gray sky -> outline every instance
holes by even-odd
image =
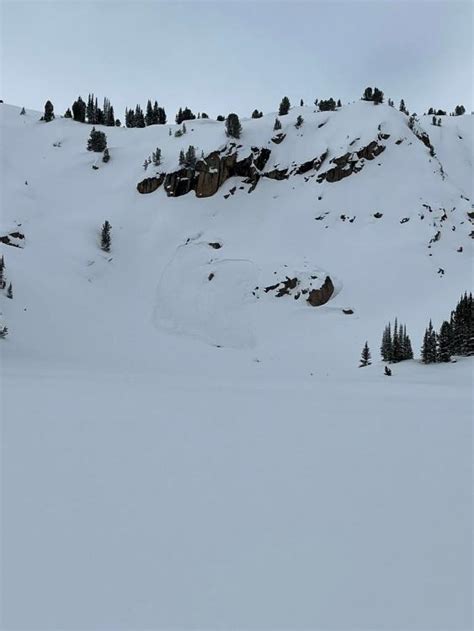
[[[50,0],[1,0],[2,15],[1,76],[1,97],[6,102],[41,110],[47,98],[52,100],[56,113],[61,115],[79,94],[84,98],[93,91],[100,101],[107,95],[122,122],[125,107],[157,99],[172,120],[178,107],[188,105],[195,111],[206,111],[212,116],[234,111],[245,117],[255,108],[273,112],[284,94],[294,103],[333,96],[345,102],[358,99],[367,85],[376,85],[397,102],[403,97],[410,111],[421,113],[431,106],[452,110],[455,105],[462,102],[470,112],[473,108],[473,3],[469,0],[336,0],[290,1],[256,0],[180,1]]]

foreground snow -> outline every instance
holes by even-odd
[[[470,629],[472,573],[471,394],[469,361],[427,368],[411,363],[396,367],[392,378],[383,377],[380,365],[361,370],[348,381],[327,376],[296,378],[283,372],[276,377],[263,362],[249,364],[248,377],[237,379],[222,368],[220,377],[170,377],[157,373],[100,373],[35,366],[4,371],[3,412],[3,626],[9,629],[304,628],[321,629]]]

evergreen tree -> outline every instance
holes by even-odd
[[[102,109],[98,108],[97,108],[95,112],[96,123],[100,125],[106,124],[105,123],[105,118]]]
[[[303,117],[300,115],[298,115],[297,120],[295,124],[295,126],[298,130],[301,127],[304,121]]]
[[[197,160],[196,157],[195,147],[191,145],[190,145],[187,150],[185,156],[185,166],[189,168],[194,168]]]
[[[7,298],[11,299],[13,298],[13,294],[12,283],[10,282],[8,286],[7,293]]]
[[[140,105],[137,104],[135,110],[134,119],[135,125],[133,126],[140,128],[144,128],[145,126],[145,120],[143,112],[140,106]]]
[[[72,108],[73,120],[80,122],[85,122],[86,112],[86,104],[79,95],[77,100],[73,103]]]
[[[274,131],[279,130],[282,128],[282,125],[279,119],[277,118],[276,117],[273,129]]]
[[[68,108],[65,113],[64,117],[67,118],[72,118],[72,114],[70,109]]]
[[[4,289],[6,284],[5,275],[5,264],[3,254],[0,260],[0,289]]]
[[[216,120],[220,122],[224,122],[225,121],[225,117],[222,115],[218,115],[216,119]]]
[[[262,112],[257,109],[255,109],[252,113],[251,117],[255,119],[257,119],[263,117],[263,112]]]
[[[290,107],[290,101],[289,99],[286,95],[282,100],[279,106],[279,116],[287,115],[289,111]]]
[[[154,124],[153,109],[153,107],[150,99],[148,99],[146,108],[145,121],[146,126],[148,126]]]
[[[48,100],[45,104],[44,109],[44,114],[42,118],[45,122],[49,122],[53,120],[55,118],[54,113],[54,108],[52,103]]]
[[[162,149],[158,148],[152,154],[152,159],[154,166],[159,166],[161,163],[161,150]]]
[[[179,161],[178,161],[180,166],[185,166],[186,162],[186,159],[185,154],[183,150],[181,150],[179,154]]]
[[[88,99],[86,110],[87,123],[91,124],[96,124],[97,120],[96,111],[97,109],[93,94],[89,94]]]
[[[102,250],[106,252],[110,252],[111,244],[111,225],[107,219],[102,226],[101,233],[101,242],[100,246]]]
[[[363,95],[362,100],[368,101],[372,101],[373,99],[373,91],[371,87],[367,87],[364,91]]]
[[[201,114],[201,118],[205,119],[209,119],[209,115],[207,113],[203,112]]]
[[[234,138],[240,138],[240,136],[242,129],[238,115],[234,113],[230,113],[226,120],[226,132],[227,136]]]
[[[371,364],[370,360],[371,356],[367,341],[366,341],[361,354],[360,365],[359,367],[365,367]]]
[[[103,153],[102,161],[105,163],[107,163],[110,159],[109,151],[106,147]]]
[[[436,116],[433,116],[432,119],[432,125],[437,126],[437,120]]]
[[[105,122],[106,125],[111,127],[115,126],[116,122],[114,113],[114,109],[112,105],[109,105]]]
[[[6,325],[0,325],[0,339],[4,339],[7,335],[8,333],[8,329]]]
[[[394,102],[390,97],[388,100],[388,104],[390,107],[394,107]]]
[[[455,108],[454,114],[455,116],[459,116],[465,114],[465,107],[462,105],[457,105]]]
[[[24,107],[23,106],[20,112],[20,115],[25,115],[26,113],[26,111]]]
[[[376,87],[375,86],[373,94],[373,98],[374,104],[382,104],[384,99],[384,93]]]
[[[131,110],[126,109],[125,114],[125,121],[126,127],[132,128],[136,127],[135,113],[133,109],[129,109]]]
[[[452,345],[453,337],[452,332],[451,325],[448,321],[444,321],[441,326],[440,331],[438,336],[439,346],[438,350],[439,358],[439,362],[449,362],[451,358],[452,354]]]
[[[303,99],[300,99],[300,107],[304,106],[304,104]]]
[[[430,107],[427,114],[429,115],[433,115],[435,113],[434,108]]]
[[[399,111],[400,111],[408,115],[409,113],[405,105],[405,103],[403,99],[401,99],[399,107]]]
[[[385,327],[382,339],[381,348],[380,348],[382,359],[387,362],[391,362],[393,357],[392,346],[392,342],[391,327],[390,323]]]
[[[390,368],[387,366],[385,366],[384,370],[384,374],[387,376],[392,376],[392,372]]]
[[[87,151],[102,152],[106,149],[107,145],[107,139],[105,133],[100,131],[96,131],[95,127],[93,127],[90,134],[87,145]]]
[[[337,104],[337,108],[341,108],[342,106],[341,100],[339,99],[338,98]]]
[[[402,349],[401,336],[401,332],[398,327],[398,323],[397,318],[395,319],[392,346],[392,361],[396,363],[402,360]]]
[[[425,331],[421,352],[422,362],[426,364],[433,363],[437,361],[437,337],[432,325],[432,321],[430,320],[428,328]]]

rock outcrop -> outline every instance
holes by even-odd
[[[349,152],[341,156],[334,158],[329,162],[336,165],[318,176],[318,180],[319,184],[325,180],[328,182],[336,182],[362,170],[365,160],[372,160],[385,150],[385,145],[379,145],[377,141],[373,141],[356,152]]]
[[[143,180],[137,184],[137,191],[143,194],[151,193],[158,189],[162,184],[165,178],[164,174],[158,176],[147,178]]]
[[[334,286],[331,278],[327,276],[322,286],[318,289],[313,289],[309,292],[308,296],[307,301],[311,306],[321,306],[328,302],[334,292]]]

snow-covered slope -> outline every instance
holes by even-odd
[[[431,316],[435,323],[448,316],[460,293],[471,287],[471,228],[466,212],[471,209],[471,180],[472,117],[444,117],[440,129],[423,122],[437,153],[435,158],[407,127],[407,117],[393,108],[360,102],[330,113],[314,113],[312,108],[295,108],[281,120],[286,138],[280,145],[272,144],[274,115],[244,121],[239,156],[248,156],[251,147],[268,147],[272,151],[265,170],[289,168],[329,152],[321,170],[279,181],[262,178],[252,194],[239,178],[230,178],[212,198],[197,199],[193,192],[179,198],[167,198],[163,190],[140,196],[135,184],[153,171],[152,164],[144,175],[142,164],[157,146],[162,149],[163,163],[159,171],[176,171],[179,151],[191,144],[206,154],[227,144],[223,123],[203,119],[188,122],[188,131],[181,139],[168,135],[169,126],[155,126],[144,129],[105,128],[112,160],[106,165],[85,149],[90,127],[65,118],[42,124],[36,111],[20,117],[18,108],[2,105],[3,180],[1,234],[19,229],[25,236],[25,249],[4,248],[8,279],[14,283],[15,300],[1,303],[11,333],[3,351],[13,357],[77,360],[154,361],[164,345],[183,344],[183,340],[162,335],[172,330],[221,347],[252,349],[253,354],[297,353],[300,366],[306,353],[322,367],[352,365],[365,338],[377,345],[385,322],[397,316],[407,323],[416,343]],[[337,294],[325,307],[313,308],[290,297],[278,298],[253,290],[301,274],[323,276],[329,274],[337,286]],[[330,160],[368,145],[381,133],[390,137],[380,142],[386,150],[363,166],[362,170],[338,182],[317,182],[317,175],[331,168]],[[113,244],[110,257],[98,250],[97,233],[104,219],[111,221]],[[305,118],[300,130],[293,127],[298,113]],[[342,307],[354,309],[352,318],[341,314]],[[440,230],[441,239],[428,248],[431,239]],[[207,245],[213,241],[223,244],[217,251]],[[186,339],[186,347],[204,348]],[[223,197],[236,185],[235,195]]]
[[[417,355],[429,318],[437,328],[472,282],[472,226],[467,213],[472,210],[472,116],[444,117],[440,128],[421,118],[436,155],[408,127],[408,117],[392,108],[359,101],[334,112],[315,113],[312,108],[294,108],[281,120],[286,138],[279,144],[272,143],[275,114],[244,121],[238,157],[248,157],[253,147],[272,149],[264,172],[294,168],[327,152],[321,168],[279,181],[262,176],[252,193],[242,178],[229,178],[213,197],[168,197],[163,189],[140,195],[136,184],[158,170],[142,163],[159,146],[162,152],[161,172],[177,171],[179,151],[191,144],[206,155],[229,144],[222,122],[189,120],[185,136],[168,135],[175,125],[141,129],[105,128],[111,160],[106,164],[85,149],[91,127],[64,118],[43,124],[38,113],[0,104],[2,175],[0,237],[21,231],[20,248],[0,243],[14,297],[0,296],[1,317],[10,333],[0,344],[2,354],[4,609],[5,628],[182,628],[467,629],[470,624],[470,528],[471,360],[463,357],[457,364],[424,366],[414,361],[395,365],[392,378],[384,377],[378,351],[384,325],[396,317],[406,324]],[[319,181],[334,159],[360,150],[373,141],[386,148],[372,160],[357,161],[360,170],[337,182]],[[288,277],[300,279],[299,288],[319,287],[329,275],[336,290],[327,304],[312,308],[298,290],[281,297],[264,289]],[[99,228],[106,218],[113,225],[110,255],[99,249]],[[373,353],[373,365],[359,370],[357,362],[366,339]],[[301,129],[294,128],[298,114],[305,118]]]

